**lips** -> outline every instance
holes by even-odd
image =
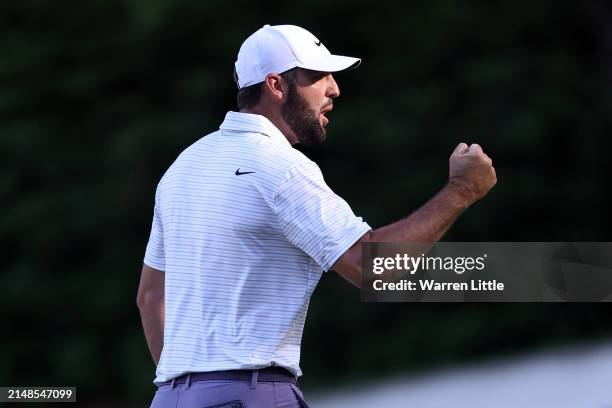
[[[325,115],[333,109],[333,103],[329,103],[321,109],[320,114],[323,128],[324,127],[329,123],[329,120]]]
[[[325,115],[330,111],[333,109],[333,105],[328,105],[322,109],[320,114],[323,119],[323,126],[328,125],[326,124],[330,121],[329,120]]]
[[[329,123],[329,119],[328,118],[323,115],[325,114],[322,114],[320,115],[321,119],[321,123],[322,121],[321,125],[324,127]]]
[[[333,109],[333,105],[329,105],[325,107],[321,110],[321,114],[324,115],[328,112],[332,110]]]

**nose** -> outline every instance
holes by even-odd
[[[338,85],[333,77],[334,76],[330,74],[328,77],[328,84],[327,89],[326,96],[330,98],[335,98],[339,96],[340,95],[340,91]]]

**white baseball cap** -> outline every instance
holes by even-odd
[[[331,54],[325,46],[312,34],[303,28],[292,25],[279,25],[273,26],[265,25],[246,39],[241,46],[235,65],[239,89],[262,82],[269,73],[281,73],[296,67],[323,72],[336,72],[360,65],[361,59],[352,57],[335,55]]]

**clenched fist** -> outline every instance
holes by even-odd
[[[465,199],[468,205],[472,204],[485,196],[497,182],[496,173],[491,160],[483,151],[481,147],[477,144],[468,145],[464,143],[460,143],[456,148],[452,154],[449,161],[449,183],[457,187],[458,191]]]

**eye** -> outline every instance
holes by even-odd
[[[329,74],[325,72],[319,72],[315,74],[313,78],[314,81],[318,81],[324,78]]]

